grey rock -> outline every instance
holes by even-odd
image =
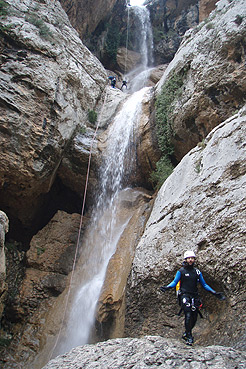
[[[43,369],[80,369],[78,368],[90,369],[100,368],[107,369],[129,369],[160,368],[167,369],[171,368],[194,369],[204,369],[208,367],[215,369],[232,369],[245,367],[246,361],[246,356],[245,352],[237,351],[231,348],[218,346],[212,346],[204,348],[197,346],[194,348],[185,347],[185,345],[175,340],[170,340],[157,336],[147,336],[140,339],[129,338],[115,339],[93,345],[87,345],[73,349],[69,352],[50,361]]]
[[[245,333],[244,329],[246,318],[244,309],[245,293],[245,276],[246,266],[244,240],[246,229],[246,204],[245,200],[246,178],[246,152],[245,148],[246,126],[246,106],[240,112],[220,125],[211,132],[203,143],[192,150],[185,156],[159,191],[143,235],[137,247],[128,286],[126,322],[126,335],[156,334],[163,331],[163,335],[175,337],[180,331],[181,320],[175,315],[178,311],[175,296],[168,292],[161,296],[158,291],[160,285],[170,282],[181,265],[183,258],[183,252],[187,249],[192,249],[196,252],[204,277],[213,288],[226,294],[227,300],[223,303],[216,301],[214,297],[207,293],[202,294],[206,309],[206,319],[199,321],[196,333],[203,344],[219,343],[245,349]]]
[[[213,128],[231,116],[245,104],[246,79],[245,66],[245,58],[242,46],[246,38],[246,9],[244,0],[233,1],[221,0],[216,3],[216,9],[212,11],[208,18],[196,27],[187,31],[179,48],[174,58],[168,66],[157,86],[156,93],[160,93],[163,86],[172,76],[180,76],[183,82],[182,90],[176,90],[176,95],[170,108],[168,117],[173,131],[173,142],[175,150],[175,155],[178,161],[200,141],[202,141]]]
[[[3,46],[0,79],[1,107],[0,121],[1,131],[1,152],[0,156],[1,164],[0,175],[2,179],[0,190],[0,199],[5,208],[9,209],[8,217],[16,218],[23,224],[28,227],[37,213],[43,195],[49,191],[54,181],[62,159],[66,154],[69,143],[80,129],[88,125],[87,116],[88,110],[95,109],[107,84],[107,73],[101,64],[82,43],[77,33],[72,27],[65,12],[62,8],[59,1],[44,1],[14,0],[9,2],[8,16],[2,19],[3,28],[6,35],[2,40]]]

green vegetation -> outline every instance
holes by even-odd
[[[12,241],[12,240],[8,242],[6,240],[5,245],[5,246],[8,251],[16,251],[18,250],[18,246],[21,245],[21,244],[16,241]]]
[[[11,339],[7,339],[7,338],[0,337],[0,348],[9,346],[10,342],[11,342]]]
[[[202,149],[203,149],[207,146],[206,145],[204,138],[201,142],[199,142],[197,146]]]
[[[115,63],[116,62],[117,52],[120,42],[120,33],[119,28],[117,24],[112,24],[108,26],[107,35],[105,45],[105,50],[108,57],[111,61],[113,63]]]
[[[45,251],[45,248],[40,247],[36,247],[37,253],[38,256],[42,255]]]
[[[173,147],[171,139],[173,134],[172,129],[172,122],[170,118],[171,113],[173,108],[173,102],[180,96],[183,83],[184,76],[181,74],[173,74],[171,78],[163,85],[162,90],[156,101],[156,116],[157,128],[158,140],[159,146],[163,154],[169,156],[173,154]]]
[[[242,22],[243,21],[243,17],[241,15],[237,15],[234,22],[238,25],[240,25]]]
[[[165,34],[163,30],[164,29],[160,29],[156,27],[153,27],[152,32],[153,30],[153,36],[154,42],[155,44],[160,42],[161,40],[165,38]]]
[[[33,13],[26,15],[26,21],[27,21],[35,26],[39,29],[39,33],[41,37],[41,38],[46,39],[46,40],[51,38],[52,37],[52,33],[50,32],[49,28],[45,23],[43,20]]]
[[[156,190],[157,188],[158,190],[172,172],[173,170],[173,166],[170,160],[165,156],[163,156],[156,164],[156,169],[155,171],[151,173],[151,180],[153,184],[154,182]]]
[[[86,128],[87,127],[84,126],[80,127],[79,131],[81,134],[85,134],[86,132]]]
[[[8,10],[9,4],[7,4],[4,0],[0,0],[0,16],[2,17],[6,17],[8,13]]]
[[[97,120],[97,112],[96,112],[93,110],[89,110],[88,112],[88,116],[89,122],[94,124]]]
[[[202,166],[202,158],[200,158],[196,161],[195,166],[195,171],[199,174],[201,170]]]
[[[174,151],[174,148],[172,142],[173,133],[172,124],[171,114],[173,109],[173,104],[176,99],[180,96],[183,84],[184,79],[187,72],[185,69],[178,74],[173,74],[167,81],[163,86],[161,92],[157,98],[155,106],[156,108],[156,114],[157,134],[159,147],[162,152],[162,157],[158,163],[157,162],[156,170],[151,176],[152,182],[153,180],[156,184],[157,189],[162,185],[165,180],[171,173],[173,169],[173,166],[171,162],[171,157]]]
[[[9,9],[9,4],[7,4],[4,0],[0,0],[0,16],[3,20],[8,15]],[[0,24],[0,31],[4,33],[8,33],[9,29],[10,31],[12,27],[11,25],[3,25],[1,22]]]
[[[213,22],[212,24],[211,22],[206,24],[206,29],[208,29],[209,30],[214,28]]]

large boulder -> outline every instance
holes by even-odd
[[[244,45],[246,38],[246,9],[244,0],[229,2],[225,0],[217,1],[216,8],[207,19],[198,26],[186,32],[179,49],[157,86],[157,94],[160,94],[164,86],[163,94],[165,94],[165,85],[168,81],[172,82],[175,77],[182,79],[182,88],[176,88],[175,97],[172,105],[169,109],[168,115],[173,131],[173,142],[175,150],[175,156],[178,161],[201,140],[216,126],[232,115],[242,107],[246,100],[246,76],[244,62]],[[175,88],[173,83],[170,88]]]
[[[141,61],[141,56],[139,52],[128,50],[124,47],[120,47],[117,51],[117,63],[121,71],[125,73],[128,72],[129,72],[137,67],[137,66]]]
[[[10,218],[14,218],[25,227],[29,226],[43,205],[43,195],[49,192],[56,177],[57,171],[71,141],[81,129],[85,138],[90,139],[86,132],[86,128],[89,123],[88,118],[88,110],[93,110],[100,99],[107,83],[107,74],[103,67],[100,63],[82,43],[77,33],[70,24],[67,16],[58,1],[45,1],[15,0],[8,2],[8,15],[1,21],[3,25],[1,35],[2,62],[0,80],[1,102],[1,112],[0,116],[1,138],[0,200],[3,208]]]
[[[246,317],[244,303],[246,297],[244,288],[246,267],[244,240],[246,228],[245,198],[246,180],[246,155],[245,146],[246,124],[246,106],[239,113],[221,124],[210,133],[203,143],[195,148],[187,154],[161,188],[157,196],[143,235],[137,247],[127,289],[126,336],[140,336],[146,334],[161,334],[167,337],[181,335],[183,322],[177,315],[179,308],[176,302],[175,291],[160,295],[159,287],[170,282],[181,265],[186,248],[196,251],[197,259],[207,283],[217,291],[224,291],[227,298],[225,302],[220,302],[207,292],[201,292],[205,310],[205,319],[200,319],[194,331],[195,337],[202,344],[222,344],[245,350],[245,328]]]
[[[101,342],[95,345],[87,345],[76,348],[69,352],[50,361],[43,369],[65,369],[69,367],[71,369],[81,368],[88,369],[100,368],[109,369],[127,369],[134,368],[139,369],[156,368],[169,369],[173,368],[200,369],[207,367],[225,369],[231,369],[243,367],[246,363],[246,356],[245,352],[238,351],[228,347],[216,346],[189,348],[185,347],[182,343],[175,340],[170,340],[157,336],[148,336],[140,339],[132,338],[116,339],[105,342]]]

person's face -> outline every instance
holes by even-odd
[[[189,257],[185,259],[187,260],[185,261],[189,264],[187,265],[193,265],[195,261],[195,258],[193,257]]]

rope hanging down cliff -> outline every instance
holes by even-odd
[[[70,296],[71,288],[72,283],[75,269],[77,256],[78,255],[79,243],[80,239],[84,213],[86,197],[87,193],[88,184],[91,161],[92,151],[93,146],[97,133],[102,117],[102,115],[106,101],[108,92],[106,88],[106,93],[104,99],[103,104],[97,124],[91,143],[88,161],[88,162],[85,185],[81,214],[78,234],[74,258],[73,261],[73,265],[71,274],[68,287],[68,292],[66,296],[65,304],[62,319],[57,337],[53,348],[50,354],[48,362],[52,357],[57,346],[58,342],[60,338],[62,328],[65,320],[65,316],[67,311],[69,296]]]

